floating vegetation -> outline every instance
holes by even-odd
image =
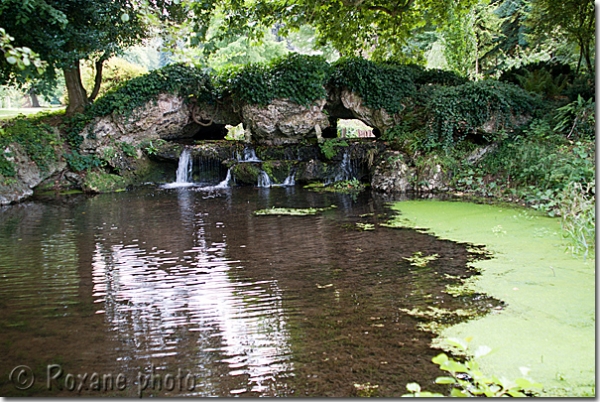
[[[335,205],[330,205],[332,206],[321,208],[278,208],[274,207],[260,210],[254,211],[254,215],[258,216],[275,215],[299,216],[316,215],[316,214],[324,211],[333,209],[338,207]]]
[[[375,226],[374,224],[369,223],[365,223],[357,222],[356,225],[360,230],[366,231],[370,230],[374,230]]]
[[[423,318],[432,318],[457,317],[467,317],[475,315],[470,311],[462,309],[458,309],[453,311],[432,306],[428,306],[426,310],[415,308],[411,309],[401,308],[399,310],[405,313],[414,317]]]
[[[354,386],[357,396],[362,397],[372,397],[377,396],[378,392],[379,385],[372,385],[368,382],[363,384],[355,383]]]
[[[430,261],[433,261],[439,258],[439,254],[435,254],[427,256],[423,256],[423,252],[416,252],[410,257],[406,257],[402,258],[410,262],[410,265],[418,267],[423,267],[427,266]]]

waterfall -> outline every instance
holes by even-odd
[[[257,186],[261,188],[268,188],[272,186],[271,181],[268,175],[265,171],[261,170],[261,171],[258,177],[258,181]]]
[[[257,156],[254,149],[250,147],[244,147],[243,154],[240,158],[239,154],[237,158],[239,162],[261,162],[261,161]]]
[[[226,178],[214,187],[216,189],[222,189],[227,188],[229,187],[229,183],[231,180],[231,168],[229,168],[227,172]]]
[[[295,184],[295,172],[291,171],[289,175],[287,176],[282,185],[283,186],[294,186]]]
[[[343,155],[342,161],[338,167],[338,171],[335,176],[334,181],[339,181],[348,180],[354,177],[353,169],[348,151],[345,151]]]
[[[288,187],[295,186],[295,169],[291,169],[290,172],[282,184],[271,184],[271,186],[276,187]]]
[[[184,183],[190,183],[193,165],[191,157],[191,152],[188,148],[184,148],[180,156],[178,164],[178,168],[176,174],[176,179],[175,183],[181,184]]]

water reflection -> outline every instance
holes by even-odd
[[[410,230],[393,230],[377,226],[382,200],[360,195],[357,200],[338,194],[318,194],[298,188],[237,188],[208,192],[195,188],[165,190],[151,189],[92,197],[62,198],[57,202],[24,204],[0,211],[0,356],[0,375],[5,379],[12,368],[23,363],[35,368],[37,377],[44,378],[46,364],[60,364],[69,372],[125,373],[132,386],[118,396],[137,396],[135,380],[138,373],[177,374],[178,370],[198,376],[194,390],[149,392],[143,395],[254,396],[352,396],[354,383],[378,383],[381,396],[400,396],[410,380],[424,382],[441,374],[430,360],[437,353],[429,348],[432,335],[416,330],[416,320],[401,310],[432,306],[467,309],[471,300],[453,298],[443,291],[452,278],[469,275],[465,267],[468,255],[464,247]],[[253,210],[273,207],[322,207],[334,204],[339,207],[317,216],[298,217],[254,216]],[[417,251],[441,256],[426,270],[414,271],[405,259]],[[30,395],[75,396],[74,392],[48,392],[41,383],[30,391]],[[8,382],[0,383],[0,393],[23,397]],[[373,230],[359,231],[356,223],[373,224]],[[101,396],[91,391],[82,395]]]
[[[213,376],[218,374],[208,368],[219,362],[229,366],[228,376],[242,378],[236,381],[230,393],[255,392],[268,395],[271,387],[275,390],[275,380],[293,371],[285,313],[282,307],[282,293],[276,280],[248,281],[237,281],[231,271],[241,268],[240,262],[227,258],[227,245],[225,233],[221,233],[221,239],[207,240],[206,235],[206,224],[203,214],[195,211],[192,192],[179,190],[177,196],[181,226],[174,224],[172,230],[183,230],[187,238],[192,239],[192,247],[185,249],[145,248],[136,243],[107,244],[103,241],[97,241],[92,264],[95,302],[102,308],[96,312],[105,314],[107,321],[124,343],[136,346],[123,350],[131,354],[120,356],[121,360],[158,362],[168,372],[172,362],[165,358],[172,357],[178,361],[183,357],[195,362],[194,370],[204,384],[200,393],[208,395],[220,393],[209,386],[218,382]],[[193,359],[181,350],[181,343],[191,337],[195,339],[197,352]],[[215,229],[223,229],[223,222],[215,222]]]

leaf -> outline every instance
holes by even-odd
[[[450,396],[455,397],[465,397],[469,396],[465,393],[466,392],[457,388],[453,388],[451,392]]]
[[[446,354],[442,353],[436,356],[437,357],[432,358],[432,362],[436,364],[441,365],[448,361],[448,357]]]
[[[13,65],[17,63],[17,58],[13,56],[9,56],[5,58],[8,63]]]
[[[123,23],[127,23],[130,19],[129,14],[125,13],[124,12],[121,16],[121,20]]]
[[[420,384],[413,382],[406,384],[406,389],[411,392],[414,393],[420,392],[421,390]]]
[[[435,381],[438,384],[454,384],[456,383],[456,379],[452,377],[444,376],[440,377],[437,377]]]

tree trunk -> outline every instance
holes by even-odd
[[[86,92],[82,84],[80,70],[79,61],[72,67],[63,69],[68,93],[69,101],[66,111],[66,115],[72,115],[78,113],[82,113],[89,102]]]
[[[97,61],[96,60],[95,67],[96,70],[95,75],[95,84],[91,94],[89,98],[89,102],[93,102],[99,93],[102,81],[103,64],[105,60],[104,56]]]
[[[34,88],[32,88],[29,90],[29,94],[31,101],[31,106],[34,107],[38,108],[41,107],[36,92]]]

